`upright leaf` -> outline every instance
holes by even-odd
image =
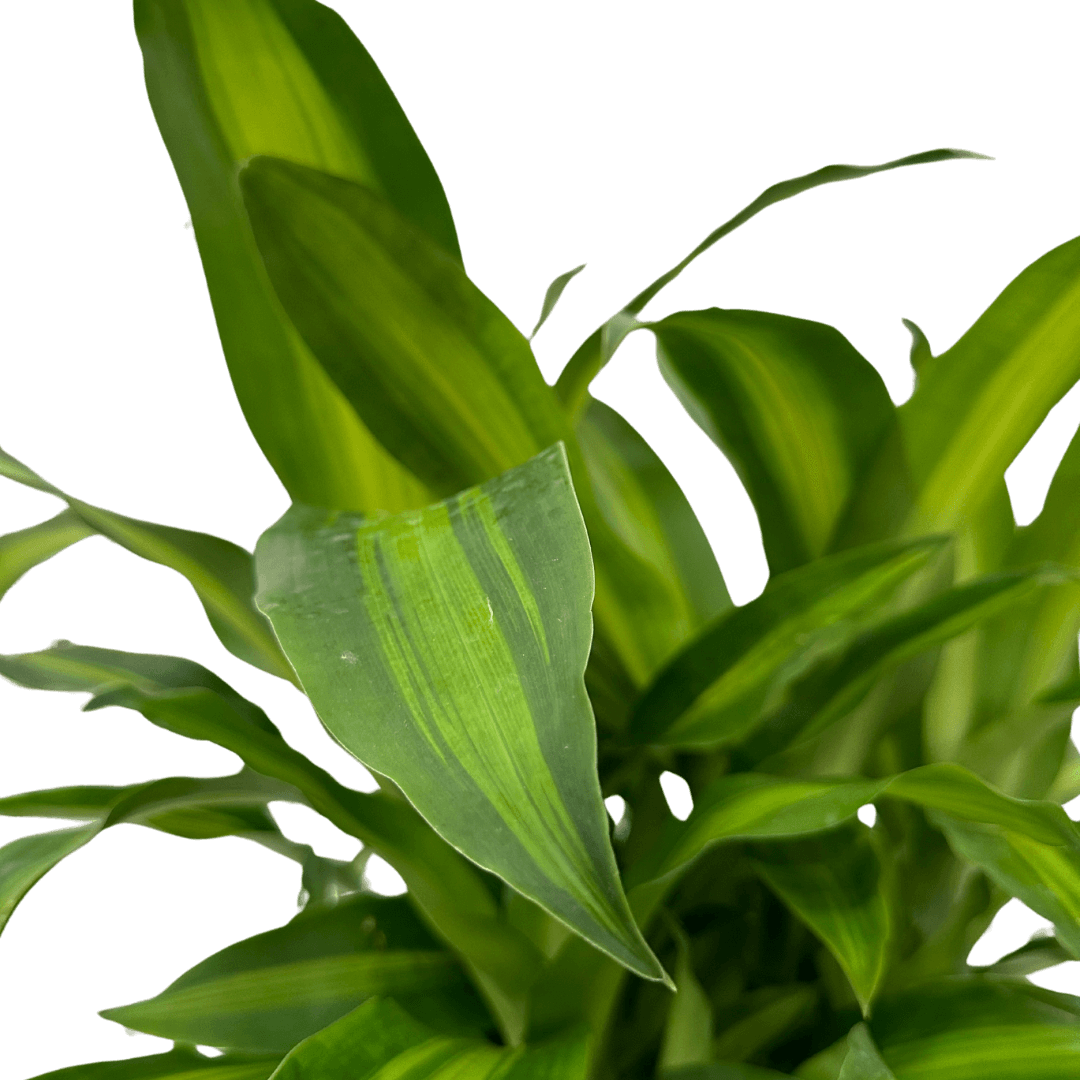
[[[337,14],[313,0],[242,0],[224,5],[208,0],[136,0],[135,17],[151,104],[187,199],[227,361],[240,403],[255,437],[293,499],[348,509],[396,511],[428,502],[422,486],[380,446],[305,345],[274,296],[253,241],[236,185],[236,166],[254,154],[269,153],[355,180],[378,193],[454,258],[459,258],[455,230],[441,185],[419,141],[371,57]]]
[[[226,1057],[208,1058],[189,1048],[176,1048],[166,1053],[152,1056],[72,1066],[38,1076],[33,1080],[267,1080],[278,1065],[278,1057],[257,1059]]]
[[[553,449],[501,477],[427,509],[377,521],[294,508],[259,541],[260,599],[321,718],[337,740],[378,773],[391,777],[441,836],[623,963],[650,979],[663,974],[634,924],[619,883],[596,772],[596,730],[582,680],[591,640],[592,569],[588,542],[561,447]]]
[[[674,976],[676,994],[670,1004],[660,1051],[659,1068],[665,1075],[682,1067],[707,1063],[711,1055],[713,1032],[713,1017],[712,1006],[693,969],[691,944],[685,933],[673,922],[678,953]]]
[[[729,458],[746,487],[757,512],[771,572],[779,573],[823,555],[829,548],[842,515],[892,425],[895,410],[879,375],[838,331],[823,324],[762,312],[713,310],[677,313],[649,326],[657,336],[661,371],[694,419]]]
[[[253,606],[253,568],[250,554],[235,544],[210,535],[136,520],[90,505],[60,491],[22,463],[0,450],[0,475],[65,500],[74,519],[89,532],[100,533],[136,555],[181,573],[192,585],[216,634],[225,646],[238,657],[273,674],[292,680],[294,676],[265,619]],[[69,521],[72,537],[80,531],[77,525]]]

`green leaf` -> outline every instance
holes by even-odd
[[[678,1069],[664,1071],[662,1080],[789,1080],[789,1074],[778,1072],[774,1070],[741,1063],[710,1063],[682,1067]]]
[[[829,949],[845,973],[865,1016],[887,971],[892,945],[894,920],[879,851],[866,826],[856,825],[830,832],[818,838],[773,846],[762,846],[754,865],[759,875],[799,919],[805,923]]]
[[[256,156],[241,172],[241,187],[255,237],[279,299],[315,355],[375,437],[438,495],[448,495],[519,465],[566,435],[566,422],[523,337],[509,321],[466,277],[460,266],[375,193],[359,185],[276,158]]]
[[[780,182],[767,189],[745,208],[711,233],[699,245],[674,267],[658,278],[632,300],[603,327],[597,330],[575,353],[559,378],[556,389],[560,397],[575,416],[585,405],[588,386],[611,356],[613,349],[602,347],[607,325],[638,315],[648,302],[697,258],[724,237],[768,207],[821,185],[859,178],[910,165],[960,159],[984,159],[984,155],[961,150],[940,149],[920,153],[875,166],[830,165],[805,175]]]
[[[323,722],[338,741],[379,774],[389,776],[445,839],[634,971],[650,978],[665,977],[630,915],[619,881],[596,773],[595,728],[582,677],[591,641],[590,603],[593,585],[589,544],[560,446],[502,477],[422,511],[374,521],[295,507],[258,542],[259,597]]]
[[[377,192],[454,259],[459,258],[456,234],[441,185],[419,141],[371,57],[337,14],[313,0],[243,0],[223,6],[210,0],[136,0],[135,23],[144,58],[148,95],[189,206],[230,374],[246,418],[263,451],[293,498],[317,505],[394,512],[430,501],[421,484],[378,444],[307,347],[276,300],[252,237],[236,183],[237,165],[254,154],[273,154],[353,180]]]
[[[487,884],[454,849],[437,836],[405,800],[380,793],[364,794],[347,789],[288,745],[262,711],[196,663],[167,657],[116,652],[64,644],[44,652],[0,659],[0,673],[24,685],[66,691],[89,691],[95,694],[87,709],[115,705],[135,709],[151,722],[182,736],[212,741],[235,752],[253,770],[294,786],[314,809],[391,863],[406,881],[410,895],[439,934],[458,952],[479,984],[505,1032],[518,1032],[524,1028],[524,996],[540,962],[540,955],[522,934],[506,924]]]
[[[732,462],[756,508],[771,572],[780,573],[819,557],[829,549],[845,509],[863,479],[894,420],[895,409],[879,375],[837,330],[823,324],[762,312],[712,309],[674,314],[648,327],[656,334],[661,372],[693,418]]]
[[[5,927],[18,904],[34,884],[65,857],[85,844],[99,831],[100,826],[96,823],[89,826],[62,830],[19,838],[0,848],[0,932]]]
[[[800,1025],[805,1025],[813,1013],[818,997],[815,987],[796,982],[785,986],[763,987],[745,997],[751,1004],[750,1011],[720,1032],[713,1044],[713,1056],[723,1061],[741,1061],[761,1054]]]
[[[96,529],[86,524],[72,509],[66,509],[52,519],[0,537],[0,598],[27,571],[83,539],[96,533]]]
[[[684,1066],[708,1063],[711,1056],[713,1033],[713,1015],[711,1002],[694,973],[690,940],[673,919],[671,926],[674,933],[678,952],[674,976],[676,993],[670,1004],[663,1034],[658,1067],[665,1075]]]
[[[538,321],[529,336],[530,341],[535,336],[554,309],[570,281],[578,274],[586,268],[584,263],[575,268],[556,277],[551,283],[546,291]]]
[[[1043,935],[1034,937],[1022,946],[982,970],[988,975],[1017,976],[1026,976],[1073,959],[1072,954],[1062,946],[1056,938]]]
[[[847,1053],[838,1080],[896,1080],[895,1076],[885,1063],[873,1041],[870,1031],[863,1022],[853,1027],[847,1038]]]
[[[924,366],[934,359],[928,338],[918,325],[911,320],[904,318],[902,322],[911,335],[910,365],[917,375]]]
[[[247,662],[288,680],[295,678],[265,618],[255,609],[252,599],[254,581],[251,555],[233,543],[209,535],[136,520],[87,504],[59,490],[14,458],[0,450],[0,475],[67,501],[71,514],[89,530],[105,536],[136,555],[181,573],[192,585],[217,636],[230,651]]]
[[[33,1080],[267,1080],[278,1064],[278,1057],[255,1060],[227,1057],[207,1058],[189,1048],[176,1048],[164,1054],[114,1061],[77,1065],[38,1076]]]
[[[692,748],[714,747],[743,739],[762,717],[762,709],[824,649],[838,650],[852,638],[858,625],[856,617],[924,565],[943,541],[933,538],[916,542],[873,545],[826,558],[773,579],[760,597],[718,619],[663,670],[636,705],[630,731],[636,741]]]
[[[1022,272],[954,346],[921,368],[915,393],[900,409],[908,456],[918,492],[910,527],[915,533],[953,528],[981,504],[1053,406],[1080,377],[1080,238],[1052,250]]]
[[[405,1013],[394,1001],[373,999],[296,1047],[282,1062],[273,1080],[353,1080],[388,1080],[399,1077],[438,1080],[586,1080],[586,1047],[583,1038],[565,1039],[536,1048],[499,1048],[482,1041],[438,1037]]]
[[[438,944],[417,919],[404,899],[357,895],[327,909],[305,910],[287,925],[234,944],[199,963],[153,999],[104,1011],[101,1015],[131,1028],[174,1040],[249,1053],[285,1053],[297,1043],[335,1021],[373,995],[391,994],[408,1012],[445,1033],[480,1035],[489,1024],[485,1010],[450,953],[438,951]]]

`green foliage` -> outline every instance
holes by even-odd
[[[378,775],[380,792],[351,791],[288,745],[266,713],[197,663],[66,643],[0,660],[0,674],[28,688],[89,694],[86,710],[123,706],[171,732],[231,749],[245,766],[234,776],[44,790],[0,798],[0,814],[77,822],[0,847],[0,926],[49,869],[114,823],[134,823],[187,838],[244,837],[300,864],[306,905],[290,924],[218,951],[150,999],[107,1009],[106,1018],[177,1043],[167,1055],[62,1069],[51,1080],[326,1080],[400,1077],[475,1080],[984,1080],[1080,1076],[1080,999],[1037,989],[1026,976],[1080,954],[1080,832],[1060,806],[1080,792],[1080,759],[1069,741],[1070,712],[1080,699],[1080,439],[1067,452],[1036,522],[1014,527],[1002,473],[1080,374],[1080,238],[1025,269],[956,345],[939,356],[912,322],[916,392],[897,408],[872,367],[835,328],[774,313],[713,308],[642,320],[643,307],[701,253],[757,213],[814,187],[900,167],[978,155],[942,149],[871,167],[831,166],[770,188],[604,323],[569,360],[556,388],[544,383],[527,339],[465,275],[451,214],[433,166],[370,56],[336,15],[312,0],[134,0],[150,101],[187,198],[231,378],[254,436],[295,502],[250,554],[216,537],[129,519],[78,500],[0,452],[0,475],[61,499],[58,516],[0,539],[0,596],[25,572],[92,534],[186,576],[222,642],[240,658],[302,687],[333,737]],[[589,396],[588,385],[630,332],[654,335],[660,369],[687,411],[732,462],[757,510],[772,576],[761,597],[736,609],[692,508],[654,452],[621,416]],[[365,845],[355,864],[325,860],[281,835],[267,806],[276,799],[306,804]],[[970,947],[1010,896],[1021,899],[1056,927],[986,970],[967,965]],[[408,885],[401,899],[372,895],[361,870],[371,852],[389,861]],[[658,781],[665,770],[685,777],[695,805],[684,821],[669,812]],[[536,327],[548,320],[579,266],[551,283]],[[603,797],[620,796],[626,815],[612,831]]]

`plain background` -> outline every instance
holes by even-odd
[[[1075,48],[1080,11],[1073,3],[876,2],[616,3],[585,0],[527,3],[342,0],[336,4],[382,66],[444,179],[471,276],[527,332],[551,278],[587,261],[535,346],[549,379],[587,332],[767,185],[832,162],[875,163],[936,146],[959,146],[995,156],[996,161],[936,164],[824,189],[770,210],[709,253],[646,313],[712,305],[761,308],[836,324],[882,373],[896,401],[911,391],[903,315],[920,323],[937,352],[950,345],[1025,264],[1078,233]],[[146,102],[129,5],[56,0],[5,8],[0,64],[4,131],[1,446],[78,496],[126,514],[223,535],[250,548],[287,500],[246,429],[226,376],[183,198]],[[0,1011],[5,1047],[0,1080],[15,1080],[75,1062],[145,1054],[168,1045],[97,1019],[95,1010],[152,995],[208,952],[288,919],[300,884],[293,865],[240,840],[184,841],[121,825],[70,858],[31,892],[0,940]],[[208,665],[267,708],[290,740],[348,783],[366,785],[365,771],[331,744],[298,694],[226,654],[182,578],[92,538],[25,577],[0,605],[0,651],[32,651],[55,639],[188,656]],[[119,709],[81,715],[77,697],[23,691],[0,685],[0,794],[72,783],[127,783],[168,775],[224,774],[239,764],[227,751],[170,735]],[[754,516],[728,465],[680,412],[656,373],[646,335],[634,335],[593,388],[649,437],[697,506],[738,602],[762,589],[765,571]],[[1018,520],[1031,519],[1080,416],[1075,393],[1054,414],[1008,474]],[[57,512],[54,499],[2,483],[0,531],[23,527]],[[980,950],[984,960],[1021,942],[1039,922],[1013,904]],[[284,827],[330,854],[352,854],[357,844],[294,816]],[[0,841],[58,824],[0,819]],[[1049,986],[1080,988],[1069,964],[1043,978]]]

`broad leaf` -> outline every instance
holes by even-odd
[[[276,300],[252,237],[236,184],[236,166],[254,154],[273,154],[356,181],[377,192],[453,258],[459,258],[454,227],[441,185],[421,145],[373,60],[337,14],[313,0],[239,0],[224,6],[211,0],[136,0],[135,23],[144,58],[149,99],[187,199],[228,365],[242,408],[255,437],[293,498],[315,504],[353,509],[396,511],[429,502],[422,485],[380,446],[311,353]]]
[[[419,922],[404,899],[358,895],[327,909],[306,910],[285,926],[232,945],[190,969],[154,999],[106,1011],[101,1015],[131,1028],[174,1040],[251,1053],[283,1053],[375,995],[391,995],[413,1015],[445,1033],[481,1035],[489,1023],[482,1005],[449,953],[438,951],[438,943]]]
[[[895,410],[880,376],[838,331],[824,324],[761,312],[713,310],[677,313],[649,326],[656,333],[661,372],[694,419],[729,458],[746,487],[757,512],[771,572],[780,573],[824,554],[830,547],[842,515],[893,423]]]
[[[612,328],[619,328],[616,333],[620,340],[626,333],[625,324],[632,321],[655,296],[695,260],[721,239],[768,207],[809,190],[826,184],[860,178],[910,165],[968,158],[982,158],[982,155],[960,150],[938,149],[909,156],[876,166],[829,165],[805,175],[780,182],[768,188],[745,208],[711,233],[681,261],[641,292],[579,347],[560,376],[557,385],[559,395],[574,416],[580,413],[587,403],[588,386],[613,354],[614,348],[610,340]]]
[[[374,521],[295,507],[258,542],[259,604],[267,612],[320,717],[337,740],[376,772],[390,777],[444,838],[627,966],[650,979],[664,977],[631,917],[619,883],[596,772],[596,735],[582,677],[591,642],[590,604],[593,584],[589,545],[561,448],[553,448],[519,469],[425,510]]]
[[[754,867],[767,884],[831,951],[850,982],[863,1011],[866,1015],[886,973],[892,947],[894,920],[880,853],[865,826],[859,825],[835,830],[819,838],[773,846],[763,845]]]
[[[0,537],[0,598],[27,571],[81,540],[95,534],[96,530],[85,522],[72,509],[66,509],[52,519]]]
[[[267,1080],[278,1065],[278,1057],[258,1059],[225,1057],[209,1058],[187,1048],[177,1048],[164,1054],[73,1066],[38,1076],[33,1080]]]
[[[1071,240],[1043,256],[1020,274],[952,348],[921,367],[915,393],[900,409],[908,456],[919,493],[910,527],[916,532],[954,528],[981,504],[1053,406],[1080,377],[1080,239]]]
[[[254,608],[252,560],[250,554],[232,543],[206,534],[144,522],[92,506],[62,492],[14,458],[0,450],[0,475],[67,501],[70,513],[90,531],[101,534],[138,556],[181,573],[195,589],[213,629],[227,649],[245,661],[290,681],[294,678],[265,618]]]
[[[506,1031],[519,1031],[523,1026],[524,995],[541,958],[526,937],[506,924],[487,884],[459,854],[434,833],[405,801],[381,793],[363,794],[346,788],[287,744],[263,712],[197,664],[175,658],[115,652],[67,644],[39,653],[0,658],[0,673],[24,685],[67,691],[87,691],[96,694],[86,708],[119,705],[137,710],[151,722],[185,737],[210,740],[235,752],[251,769],[295,786],[313,808],[390,862],[406,881],[411,896],[440,935],[458,952],[480,985]]]
[[[242,170],[241,185],[254,234],[276,292],[296,327],[349,403],[382,444],[438,495],[447,495],[502,473],[565,436],[566,424],[523,336],[465,276],[460,265],[368,188],[273,157],[256,157]]]
[[[920,542],[875,545],[823,559],[771,580],[762,596],[720,618],[667,666],[639,701],[632,718],[631,733],[637,741],[685,747],[709,747],[734,742],[748,734],[766,706],[823,649],[839,650],[855,633],[858,616],[921,567],[941,544],[934,538]]]

